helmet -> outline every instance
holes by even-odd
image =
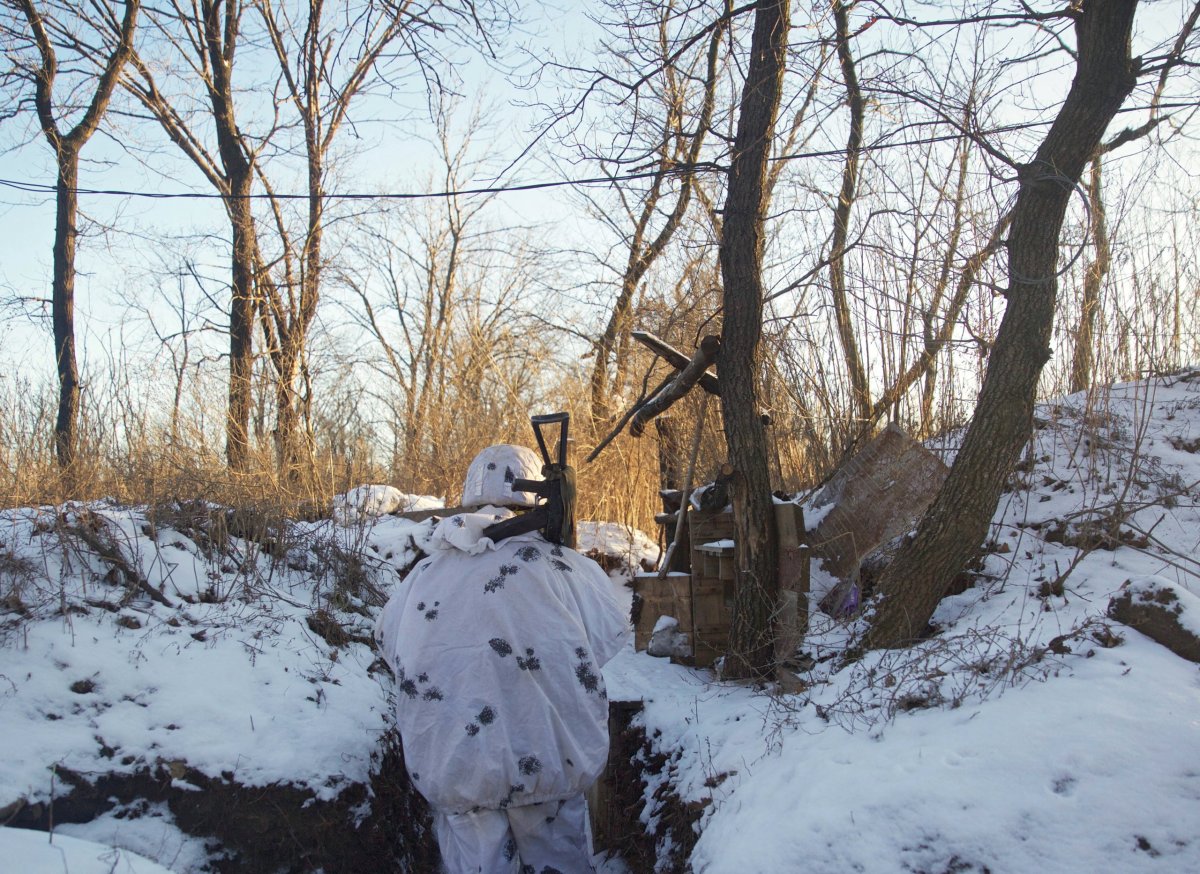
[[[522,446],[507,444],[489,446],[478,454],[468,467],[461,502],[463,507],[478,507],[490,504],[498,506],[521,507],[534,507],[538,497],[532,493],[512,491],[511,484],[517,479],[542,480],[542,463],[532,451]]]

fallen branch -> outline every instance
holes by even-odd
[[[119,572],[124,579],[127,591],[130,595],[135,591],[140,591],[159,604],[171,608],[175,607],[171,601],[151,586],[134,566],[125,558],[120,549],[115,543],[105,542],[96,531],[89,530],[86,523],[68,527],[68,532],[78,537],[103,560],[108,563]]]
[[[635,437],[640,437],[647,423],[670,407],[674,403],[681,398],[699,381],[703,386],[703,379],[709,366],[719,355],[721,345],[719,337],[709,334],[702,341],[693,357],[666,387],[658,392],[639,407],[630,424],[630,434]]]

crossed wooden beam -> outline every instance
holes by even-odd
[[[628,422],[631,436],[640,437],[648,423],[689,392],[697,383],[709,394],[720,397],[720,388],[718,377],[708,369],[719,356],[721,345],[719,336],[706,335],[690,358],[655,335],[635,330],[631,336],[674,367],[674,371],[663,380],[647,398],[634,405],[622,418],[610,434],[599,443],[585,461],[590,462],[617,436]]]

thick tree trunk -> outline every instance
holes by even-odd
[[[240,33],[240,5],[236,2],[222,4],[213,0],[203,0],[200,7],[204,41],[200,48],[207,56],[211,79],[208,93],[226,186],[224,201],[231,228],[231,294],[229,320],[230,365],[226,425],[226,460],[232,470],[245,470],[248,461],[253,363],[253,336],[256,301],[257,240],[250,198],[253,184],[253,168],[244,150],[237,125],[232,83],[232,64]]]
[[[279,359],[275,391],[276,405],[275,436],[277,459],[277,467],[281,484],[296,486],[305,482],[306,475],[312,468],[312,448],[305,423],[306,401],[297,386],[301,380],[303,350],[289,344]]]
[[[741,677],[767,677],[774,667],[773,621],[778,600],[778,547],[769,474],[765,427],[758,413],[758,348],[762,330],[763,297],[762,264],[767,193],[767,163],[782,90],[790,18],[789,0],[759,0],[756,11],[749,66],[743,93],[729,176],[720,259],[724,288],[724,313],[720,370],[722,411],[731,464],[735,470],[730,490],[734,509],[736,586],[727,675]]]
[[[31,0],[21,0],[17,4],[28,24],[41,59],[41,66],[35,72],[34,106],[42,132],[55,153],[57,169],[56,198],[56,226],[53,248],[52,315],[56,362],[60,390],[54,437],[56,457],[61,468],[71,468],[76,458],[80,388],[75,348],[74,315],[74,292],[78,199],[78,168],[80,152],[99,125],[119,76],[131,53],[140,0],[127,0],[116,43],[107,59],[85,111],[73,128],[64,134],[56,121],[53,94],[58,62],[48,26]]]
[[[863,644],[871,648],[903,645],[921,636],[937,603],[983,541],[1009,473],[1030,433],[1038,377],[1051,353],[1049,348],[1057,288],[1058,241],[1065,213],[1083,169],[1096,150],[1109,124],[1135,85],[1139,65],[1130,56],[1130,37],[1137,3],[1125,0],[1085,0],[1074,14],[1077,39],[1077,72],[1062,108],[1032,162],[1020,168],[1019,189],[1008,242],[1009,258],[1008,303],[988,364],[975,415],[947,481],[920,524],[915,539],[898,556],[879,581],[879,595],[868,615],[870,626]]]
[[[251,177],[247,166],[245,177],[231,178],[231,194],[227,201],[232,235],[231,262],[231,294],[229,320],[230,357],[226,428],[226,459],[230,468],[237,471],[245,470],[248,462],[250,414],[254,355],[253,334],[256,305],[255,267],[256,240],[250,201]]]
[[[75,261],[77,234],[77,216],[78,152],[64,145],[59,148],[57,156],[58,170],[56,194],[56,224],[53,248],[52,307],[53,330],[59,387],[59,399],[55,429],[55,452],[60,467],[70,468],[75,459],[77,444],[77,430],[80,394],[74,326],[75,280]]]

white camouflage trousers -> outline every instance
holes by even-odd
[[[581,794],[564,800],[459,814],[445,814],[435,810],[432,816],[446,874],[589,874],[593,872],[589,843],[586,800]]]

